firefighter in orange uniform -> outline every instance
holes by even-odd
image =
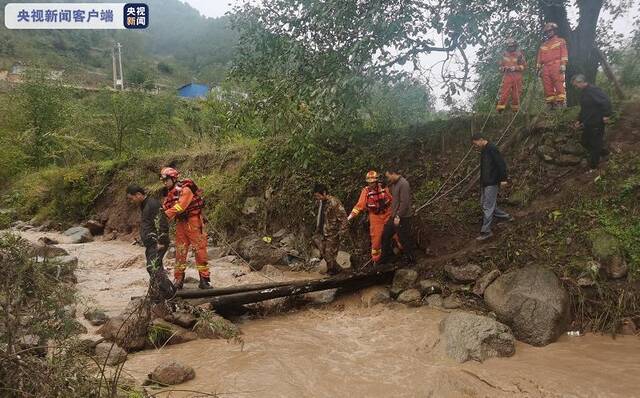
[[[500,63],[500,69],[503,73],[503,77],[500,98],[496,108],[499,113],[505,110],[510,97],[511,97],[511,109],[515,112],[519,111],[523,82],[523,73],[527,66],[526,60],[523,52],[519,50],[516,40],[512,39],[508,39],[506,43],[506,50],[503,54]]]
[[[391,204],[392,198],[389,189],[382,186],[379,174],[375,171],[369,171],[366,176],[366,181],[368,185],[363,188],[360,194],[359,199],[348,217],[349,221],[356,217],[363,212],[367,212],[369,217],[371,246],[371,257],[374,262],[378,262],[382,254],[382,236],[384,228],[391,214]]]
[[[564,39],[557,36],[558,25],[554,23],[547,23],[544,27],[544,42],[539,49],[537,59],[537,66],[539,73],[542,77],[546,102],[551,109],[563,107],[566,101],[565,80],[565,76],[566,66],[568,62],[568,52],[566,42]]]
[[[179,174],[177,170],[166,166],[161,172],[161,178],[168,192],[163,204],[163,208],[168,219],[176,221],[176,253],[174,273],[174,286],[180,290],[183,286],[189,248],[193,248],[195,252],[196,265],[200,278],[199,289],[211,289],[207,254],[207,235],[204,229],[204,219],[202,213],[204,202],[201,191],[192,180],[186,179],[178,181]]]

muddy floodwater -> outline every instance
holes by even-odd
[[[175,387],[175,391],[152,390],[160,397],[183,397],[208,396],[200,393],[218,394],[222,397],[561,397],[640,397],[640,338],[636,336],[612,338],[608,336],[563,337],[556,343],[539,349],[519,342],[514,357],[458,364],[444,356],[437,347],[439,337],[438,324],[447,313],[426,307],[408,308],[398,304],[364,307],[357,293],[324,305],[318,305],[284,314],[240,322],[243,343],[220,340],[201,340],[130,355],[125,365],[126,373],[140,382],[162,361],[175,360],[194,367],[196,379]],[[145,293],[147,280],[142,248],[123,242],[113,241],[61,246],[79,258],[78,287],[86,305],[102,308],[113,316],[125,307],[130,297]],[[254,272],[242,265],[219,261],[212,263],[212,279],[218,286],[245,283],[265,282],[271,279],[318,277],[313,274],[273,272],[267,275]],[[23,236],[34,240],[44,234],[26,232]],[[63,241],[61,235],[45,234]],[[188,275],[197,276],[196,272],[190,268]]]

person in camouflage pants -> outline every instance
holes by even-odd
[[[314,197],[319,203],[319,207],[316,226],[316,237],[314,240],[327,264],[327,273],[333,275],[339,273],[341,269],[336,260],[340,245],[340,238],[346,235],[348,228],[347,214],[343,205],[336,197],[329,195],[326,187],[322,184],[316,184],[314,188]]]

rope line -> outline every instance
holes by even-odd
[[[471,146],[460,162],[441,185],[439,189],[421,206],[416,209],[414,213],[416,214],[425,208],[446,196],[477,172],[480,166],[477,166],[456,184],[445,192],[440,194],[444,188],[454,176],[469,156],[473,151],[473,146]],[[506,127],[497,141],[497,144],[500,144],[524,107],[520,107],[516,112]],[[530,81],[527,85],[524,98],[526,102],[526,106],[528,109],[529,101],[528,101],[531,88],[537,85],[538,80],[534,77],[533,82]],[[482,128],[480,131],[483,132],[495,107],[492,107],[486,118]],[[500,92],[500,88],[496,97],[496,100],[498,97]]]

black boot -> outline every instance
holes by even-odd
[[[210,284],[210,278],[208,277],[201,277],[200,280],[198,287],[200,289],[212,289],[212,287]]]

